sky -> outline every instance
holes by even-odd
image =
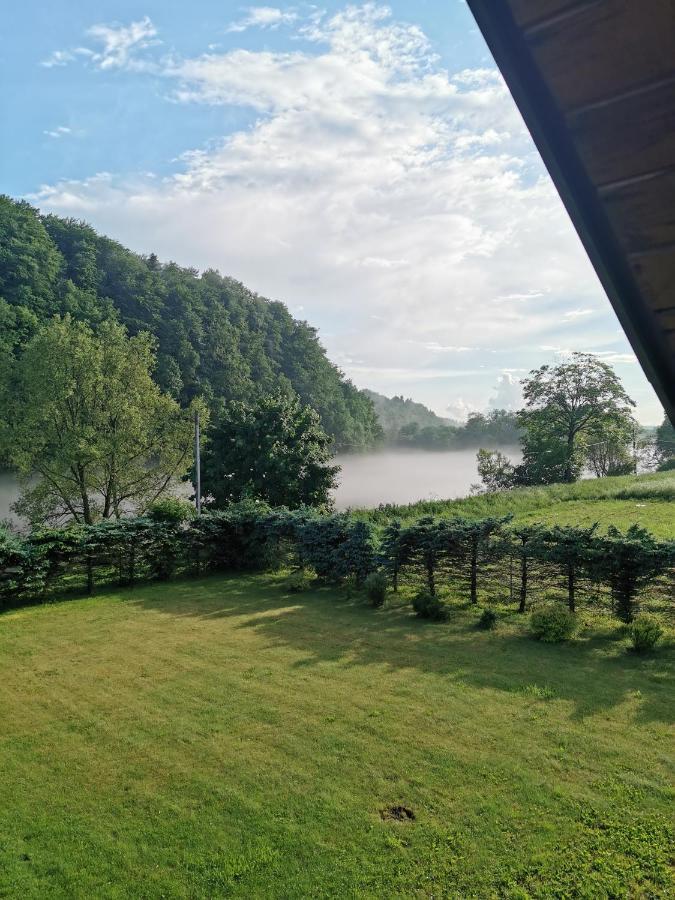
[[[5,137],[0,150],[0,192],[25,198],[44,211],[85,220],[133,250],[202,269],[216,268],[266,297],[283,301],[294,315],[315,326],[329,356],[358,387],[414,398],[441,414],[463,419],[470,411],[520,405],[519,379],[533,368],[577,350],[595,353],[614,367],[637,404],[637,419],[648,425],[661,421],[662,409],[633,354],[464,0],[426,0],[250,6],[205,0],[169,4],[158,0],[38,0],[23,0],[4,9],[4,39],[0,48],[0,119]]]

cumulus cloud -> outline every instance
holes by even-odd
[[[523,403],[522,389],[519,379],[515,377],[511,371],[505,371],[498,377],[493,393],[489,399],[488,405],[492,409],[504,409],[513,411],[522,407]]]
[[[596,339],[600,348],[620,335],[611,311],[602,316],[602,291],[498,72],[493,67],[449,72],[440,62],[429,39],[418,26],[396,21],[387,7],[369,3],[290,22],[302,43],[285,51],[233,49],[187,57],[155,57],[153,65],[175,103],[244,107],[258,114],[253,126],[225,135],[216,145],[186,151],[172,174],[162,179],[105,174],[43,187],[36,196],[40,205],[63,214],[84,217],[139,251],[153,251],[186,264],[220,267],[262,293],[303,307],[331,355],[359,385],[390,393],[411,394],[443,411],[451,385],[463,378],[463,404],[484,409],[499,375],[498,391],[512,387],[504,370],[541,363],[540,345],[551,342],[566,310],[598,309],[593,331],[574,330],[580,350]],[[96,65],[120,69],[155,38],[155,28],[147,17],[134,26],[108,31],[97,25]],[[276,8],[257,6],[258,25],[281,24]]]

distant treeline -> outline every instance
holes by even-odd
[[[418,448],[429,450],[441,450],[483,447],[512,447],[518,445],[522,432],[515,413],[507,410],[495,409],[486,414],[472,413],[465,424],[445,424],[420,426],[416,421],[400,427],[397,432],[389,436],[388,442],[394,446]]]
[[[460,449],[464,448],[517,446],[522,435],[522,430],[518,425],[516,413],[501,409],[492,410],[486,414],[472,413],[464,424],[456,420],[439,416],[424,405],[402,395],[388,397],[366,389],[365,394],[372,400],[383,434],[384,445],[434,450]]]

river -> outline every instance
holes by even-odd
[[[342,510],[351,507],[373,507],[383,503],[403,504],[425,499],[448,499],[468,495],[471,485],[479,481],[476,466],[476,449],[455,451],[389,450],[368,453],[338,455],[333,462],[341,467],[338,486],[335,492],[335,506]],[[11,473],[0,472],[0,520],[9,519],[18,524],[10,509],[19,492],[17,480]],[[519,460],[519,451],[504,449],[504,453]]]
[[[468,495],[472,485],[480,481],[476,466],[476,449],[452,451],[394,450],[336,456],[335,463],[341,466],[338,488],[335,493],[335,502],[338,509],[354,507],[373,507],[386,503],[404,504],[426,499],[450,499]],[[504,453],[514,459],[520,459],[520,451],[516,449],[502,449]]]

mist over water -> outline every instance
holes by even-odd
[[[386,503],[404,504],[426,499],[450,499],[468,495],[472,484],[479,482],[476,466],[477,448],[453,451],[386,450],[360,454],[345,454],[334,457],[334,463],[340,466],[339,485],[334,494],[336,507],[340,510],[356,507],[374,507]],[[15,527],[22,524],[9,509],[19,496],[19,487],[15,474],[0,471],[0,519],[11,519]],[[501,448],[514,462],[520,461],[520,450],[516,448]],[[191,490],[190,485],[181,485],[177,493],[188,496]]]
[[[471,485],[479,482],[476,464],[477,448],[453,451],[389,450],[370,453],[336,456],[334,462],[342,467],[335,496],[336,508],[342,510],[352,507],[374,507],[386,503],[404,504],[429,499],[451,499],[468,495]],[[520,461],[520,450],[516,448],[501,448],[503,453],[515,461]]]

